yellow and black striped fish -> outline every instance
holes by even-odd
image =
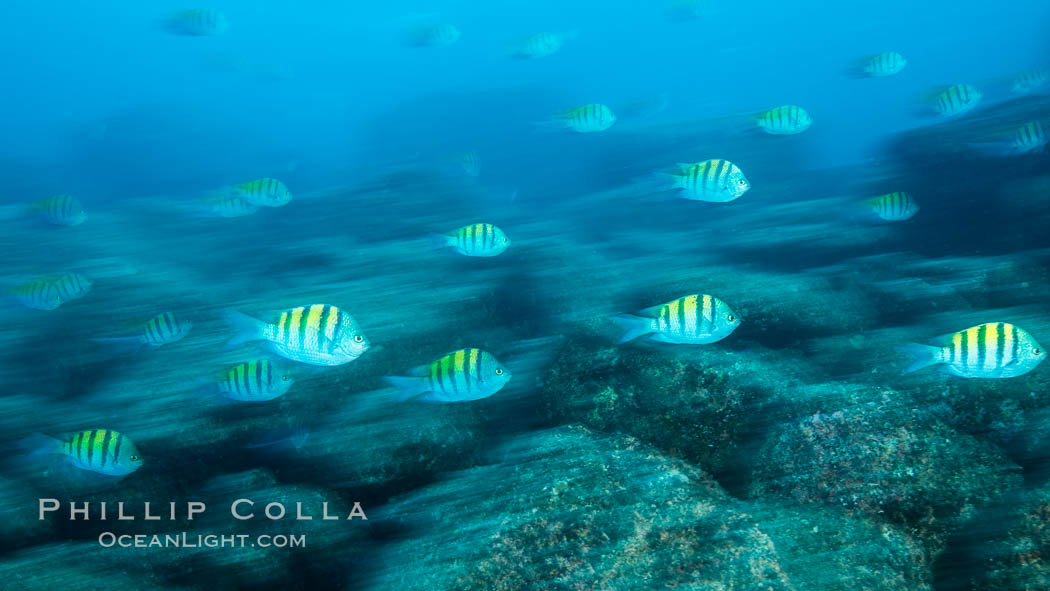
[[[1039,121],[1031,121],[1022,126],[1015,131],[1012,146],[1017,153],[1026,153],[1043,150],[1047,144],[1048,140],[1044,129],[1042,125]]]
[[[755,116],[756,125],[767,133],[775,135],[792,135],[804,132],[812,125],[814,119],[802,108],[795,105],[785,105],[760,113]]]
[[[919,206],[909,193],[905,192],[894,192],[868,199],[867,203],[878,216],[884,220],[891,221],[904,221],[913,217],[919,210]]]
[[[267,323],[232,310],[227,310],[227,319],[237,332],[227,346],[258,340],[266,340],[277,354],[287,359],[313,365],[332,366],[344,364],[356,359],[369,349],[370,343],[349,314],[334,306],[321,304],[291,308],[283,312],[275,322]]]
[[[906,59],[900,53],[894,52],[885,52],[870,57],[865,60],[862,66],[862,71],[865,76],[872,77],[884,77],[897,74],[903,70],[907,64]]]
[[[143,465],[143,459],[133,442],[125,436],[115,431],[103,429],[92,429],[75,433],[63,440],[47,438],[51,453],[63,454],[78,468],[108,475],[125,475],[135,471]]]
[[[592,103],[567,110],[558,117],[560,124],[567,128],[579,133],[588,133],[606,131],[616,122],[616,117],[612,110],[604,104]]]
[[[61,296],[52,281],[41,279],[9,289],[11,295],[27,308],[46,311],[55,310],[63,303]]]
[[[727,202],[737,199],[750,189],[750,184],[742,171],[737,165],[722,159],[714,159],[692,164],[679,164],[677,172],[671,174],[672,187],[682,189],[681,196],[687,199],[714,202]]]
[[[294,382],[291,376],[276,369],[273,363],[267,360],[253,360],[235,365],[227,370],[219,384],[219,389],[228,399],[251,402],[272,400],[281,396],[286,393]]]
[[[1008,323],[997,322],[983,324],[949,335],[934,340],[935,346],[911,343],[900,348],[916,359],[903,373],[909,373],[935,364],[944,364],[947,373],[967,378],[1008,378],[1022,375],[1032,370],[1046,358],[1046,352],[1027,331]]]
[[[82,224],[86,219],[86,213],[81,203],[76,199],[68,195],[60,195],[37,201],[31,205],[31,209],[38,212],[49,224],[65,226],[76,226]]]
[[[458,402],[476,400],[491,396],[504,387],[511,378],[511,373],[493,355],[475,348],[459,349],[443,356],[427,365],[413,370],[414,376],[402,377],[392,376],[386,378],[389,383],[398,390],[397,398],[402,400],[421,395],[420,399],[435,402]]]
[[[61,275],[51,282],[53,287],[58,293],[62,303],[64,303],[84,297],[90,290],[93,284],[87,277],[78,273],[72,272]]]
[[[447,234],[434,236],[435,247],[451,247],[457,252],[466,256],[477,257],[490,257],[499,255],[509,247],[510,243],[509,239],[500,228],[490,223],[475,223],[457,229]]]
[[[173,34],[189,36],[212,36],[224,33],[228,27],[228,22],[224,14],[217,10],[208,8],[186,10],[173,14],[165,23],[167,30]]]
[[[1046,85],[1050,80],[1050,70],[1044,69],[1035,69],[1018,74],[1014,79],[1010,90],[1017,94],[1028,94]]]
[[[287,187],[281,181],[271,178],[262,178],[235,185],[232,196],[238,197],[251,205],[262,207],[280,207],[292,201],[292,195]]]
[[[983,97],[982,93],[973,86],[966,84],[958,84],[945,88],[933,96],[933,110],[942,117],[951,117],[960,115],[969,111],[976,107]]]
[[[722,340],[734,331],[740,324],[740,318],[720,299],[704,294],[686,296],[642,311],[639,315],[621,315],[615,319],[625,332],[618,342],[623,343],[647,335],[653,341],[677,344],[708,344]]]
[[[132,336],[100,338],[91,339],[96,342],[120,345],[145,346],[155,348],[178,341],[185,337],[193,327],[192,323],[175,315],[171,312],[165,312],[150,319],[142,326],[140,334]]]

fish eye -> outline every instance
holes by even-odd
[[[139,461],[139,456],[134,454],[129,457],[130,461],[136,462],[134,461]]]
[[[1040,349],[1036,348],[1037,349],[1033,349],[1033,354],[1038,356],[1039,355],[1043,354],[1042,353]]]
[[[364,340],[364,338],[360,335],[355,335],[353,340],[357,343],[362,343]]]
[[[289,376],[285,375],[284,375],[281,377],[282,381],[286,382],[289,380]]]
[[[498,368],[495,371],[496,375],[503,375],[504,373],[504,371],[502,369]]]
[[[730,322],[734,322],[735,320],[735,316],[731,314],[727,316],[727,320]]]

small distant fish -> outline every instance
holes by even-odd
[[[450,247],[462,255],[473,257],[491,257],[499,255],[509,247],[510,241],[506,234],[498,227],[489,223],[477,223],[461,227],[447,234],[435,235],[433,238],[435,246],[441,248]]]
[[[452,45],[460,39],[461,35],[461,31],[453,25],[449,24],[438,24],[418,28],[411,32],[406,41],[409,46],[418,47],[447,47]]]
[[[1037,121],[1027,123],[1014,131],[1012,139],[1008,141],[978,142],[970,143],[969,146],[987,155],[999,157],[1026,154],[1034,152],[1043,152],[1049,140],[1041,123]]]
[[[31,282],[10,289],[10,294],[24,306],[31,309],[49,311],[57,309],[63,302],[61,295],[52,282],[44,279]]]
[[[462,168],[465,174],[471,177],[479,177],[481,170],[481,163],[479,154],[474,150],[470,150],[470,151],[459,154],[455,158]]]
[[[291,360],[319,366],[336,366],[350,362],[358,358],[370,348],[369,342],[350,315],[334,306],[318,304],[290,309],[282,312],[275,322],[267,323],[233,310],[227,310],[227,320],[237,330],[237,334],[228,342],[228,347],[248,342],[262,340],[267,341],[278,355]]]
[[[622,315],[614,318],[625,332],[618,342],[623,343],[647,335],[651,341],[678,344],[708,344],[722,340],[734,331],[740,324],[740,320],[724,302],[712,296],[699,294],[686,296],[661,305],[655,306],[641,311],[642,316],[630,315]]]
[[[864,76],[871,77],[888,77],[899,73],[907,66],[907,61],[900,53],[894,52],[885,52],[865,59],[860,67],[860,71]]]
[[[491,354],[475,348],[466,348],[450,353],[426,365],[414,369],[410,377],[386,377],[387,382],[398,390],[397,398],[403,400],[422,395],[419,399],[432,402],[459,402],[477,400],[491,396],[503,388],[511,378],[511,372]]]
[[[813,122],[812,118],[803,108],[793,105],[785,105],[757,114],[755,118],[757,126],[770,135],[790,135],[799,134],[809,129]]]
[[[97,342],[106,343],[146,346],[156,348],[179,341],[189,333],[193,325],[190,321],[177,317],[173,312],[164,312],[148,320],[143,326],[141,334],[133,336],[106,338],[99,338],[91,339]]]
[[[972,86],[967,84],[958,84],[946,88],[935,94],[933,98],[933,110],[942,117],[954,117],[967,112],[975,108],[983,97],[982,93]]]
[[[174,34],[189,36],[212,36],[224,33],[228,28],[228,22],[224,14],[215,9],[207,8],[185,10],[174,14],[166,20],[164,24],[168,31]]]
[[[750,189],[750,184],[742,171],[737,165],[722,159],[713,159],[693,164],[679,164],[676,172],[670,174],[673,188],[682,189],[681,196],[687,199],[714,202],[727,202],[737,199]]]
[[[528,36],[516,43],[512,51],[512,56],[528,59],[536,59],[552,55],[562,49],[566,41],[573,39],[578,35],[574,30],[566,33],[553,33],[549,32],[539,33]]]
[[[1008,323],[997,322],[982,324],[932,341],[936,346],[911,343],[898,349],[910,354],[916,359],[903,373],[910,373],[932,365],[945,364],[944,372],[966,378],[1009,378],[1024,375],[1040,364],[1046,357],[1046,352],[1027,331]]]
[[[254,214],[259,211],[259,207],[236,195],[228,195],[212,198],[207,201],[205,213],[210,216],[214,217],[229,218],[243,217]]]
[[[292,195],[286,185],[277,179],[269,178],[262,178],[235,185],[231,196],[238,197],[251,205],[261,207],[280,207],[292,201]]]
[[[919,210],[919,206],[909,193],[905,192],[895,192],[870,198],[866,202],[881,219],[888,221],[904,221],[913,217]]]
[[[63,440],[42,435],[34,436],[31,443],[36,453],[60,454],[66,457],[78,468],[106,475],[121,476],[132,473],[141,467],[144,461],[133,442],[125,436],[115,431],[103,429],[93,429],[74,433]]]
[[[288,448],[298,451],[303,448],[310,438],[310,431],[302,421],[293,420],[278,428],[265,432],[245,445],[245,449],[263,449],[267,448],[277,451]]]
[[[268,401],[279,397],[286,393],[295,381],[288,374],[278,371],[269,360],[252,360],[232,367],[227,370],[218,385],[219,390],[224,396],[233,400],[251,402]]]
[[[611,128],[616,121],[616,116],[608,106],[602,104],[594,103],[569,109],[556,117],[553,124],[580,133],[600,132]]]
[[[1036,69],[1020,73],[1014,79],[1011,88],[1012,92],[1019,94],[1028,94],[1045,86],[1050,80],[1050,70],[1042,69]]]
[[[81,203],[76,199],[68,195],[60,195],[38,201],[30,205],[30,209],[37,212],[50,224],[65,226],[76,226],[82,224],[86,219],[86,213]]]

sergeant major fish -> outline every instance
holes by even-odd
[[[419,396],[421,400],[433,402],[459,402],[477,400],[491,396],[503,388],[511,378],[511,372],[491,354],[475,348],[466,348],[445,355],[429,364],[412,370],[413,376],[400,377],[390,376],[386,378],[389,384],[398,390],[397,398],[401,400]]]
[[[983,324],[949,335],[936,338],[932,342],[934,346],[911,343],[898,348],[914,357],[914,361],[903,373],[910,373],[932,365],[943,364],[946,373],[966,378],[1009,378],[1024,375],[1040,364],[1046,357],[1046,352],[1027,331],[1008,323],[997,322]]]
[[[946,88],[935,94],[932,98],[934,112],[943,117],[954,117],[965,113],[976,107],[983,97],[982,93],[973,86],[966,84],[957,84]]]
[[[533,34],[517,42],[512,51],[512,56],[528,59],[536,59],[549,56],[561,50],[567,40],[574,39],[577,34],[574,30],[566,33],[554,33],[548,32]]]
[[[38,452],[64,455],[77,468],[106,475],[121,476],[134,472],[143,465],[144,461],[134,443],[127,437],[115,431],[104,429],[92,429],[75,433],[63,439],[59,439],[42,435],[35,436],[31,442]]]
[[[166,29],[173,34],[189,36],[210,36],[222,34],[228,29],[228,22],[224,14],[218,10],[207,8],[200,8],[181,11],[170,16],[164,23]]]
[[[907,64],[907,60],[900,53],[894,52],[885,52],[866,58],[861,64],[859,70],[862,75],[868,77],[885,77],[894,75],[899,73],[904,69]]]
[[[913,217],[919,210],[919,206],[909,193],[905,192],[895,192],[871,198],[865,201],[871,209],[882,219],[888,221],[904,221]]]
[[[413,47],[447,47],[452,45],[460,39],[461,35],[461,31],[453,25],[447,23],[420,27],[412,31],[406,40],[406,44]]]
[[[253,402],[268,401],[280,397],[288,391],[294,382],[290,375],[276,369],[273,363],[267,360],[253,360],[238,364],[227,369],[217,386],[219,391],[227,398],[238,401]]]
[[[672,187],[681,190],[680,196],[686,199],[713,202],[727,202],[737,199],[750,189],[750,184],[742,171],[737,165],[722,159],[712,159],[697,163],[678,165],[678,170],[669,175]]]
[[[63,302],[60,294],[51,281],[42,279],[18,286],[9,289],[10,295],[27,308],[36,310],[49,311],[57,309]]]
[[[1044,69],[1035,69],[1018,74],[1014,79],[1011,88],[1012,92],[1019,94],[1027,94],[1045,86],[1050,80],[1050,70]]]
[[[192,328],[193,323],[178,316],[171,312],[164,312],[150,319],[142,326],[141,333],[133,336],[91,339],[96,342],[129,345],[137,345],[155,348],[176,342],[185,337]]]
[[[461,227],[447,234],[436,235],[432,237],[434,246],[438,248],[450,247],[457,252],[463,255],[473,257],[491,257],[499,255],[509,247],[510,241],[506,234],[498,227],[490,223],[477,223]]]
[[[591,133],[605,131],[612,127],[617,120],[616,116],[608,106],[598,103],[592,103],[569,109],[556,116],[553,121],[541,125],[559,127],[569,129],[578,133]]]
[[[261,207],[280,207],[292,201],[292,195],[286,185],[277,179],[269,178],[262,178],[235,185],[231,196],[238,197],[251,205]]]
[[[82,224],[86,219],[86,213],[81,203],[76,199],[68,195],[60,195],[38,201],[30,205],[30,210],[37,213],[50,224],[64,226],[76,226]]]
[[[647,335],[651,341],[678,344],[708,344],[722,340],[730,334],[739,326],[741,321],[729,307],[721,300],[712,296],[699,294],[682,297],[667,303],[642,310],[639,315],[621,315],[614,319],[624,331],[618,342],[623,343]]]
[[[774,135],[789,135],[800,134],[811,127],[813,120],[807,111],[797,105],[785,105],[759,113],[755,117],[756,125],[767,133]]]
[[[226,316],[229,323],[236,329],[237,334],[228,342],[227,347],[258,340],[267,341],[276,353],[286,359],[319,366],[338,366],[355,360],[370,348],[370,343],[349,314],[334,306],[322,304],[307,305],[283,311],[275,322],[265,322],[233,310],[228,310]]]

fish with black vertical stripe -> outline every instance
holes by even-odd
[[[676,170],[667,175],[672,188],[681,190],[678,194],[685,199],[712,202],[727,202],[735,200],[745,194],[752,187],[742,170],[735,164],[725,159],[712,159],[701,162],[689,164],[678,164]]]
[[[386,381],[397,390],[395,398],[399,400],[414,398],[430,402],[461,402],[482,399],[491,396],[503,388],[512,378],[510,371],[491,354],[476,348],[466,348],[449,353],[428,364],[413,369],[410,376],[387,376]]]
[[[292,194],[286,185],[277,179],[269,178],[262,178],[235,185],[228,196],[239,198],[249,205],[257,207],[278,207],[288,204],[292,199]]]
[[[252,360],[235,365],[227,369],[216,385],[219,392],[228,399],[245,402],[259,402],[272,400],[286,394],[295,381],[287,372],[282,371],[268,360]]]
[[[226,319],[236,331],[236,335],[228,342],[227,348],[251,341],[266,341],[269,347],[280,356],[293,361],[322,366],[337,366],[353,361],[365,353],[370,347],[370,343],[351,316],[340,308],[324,304],[315,304],[284,310],[273,322],[265,322],[233,310],[226,310]]]
[[[193,326],[192,322],[171,312],[164,312],[150,319],[142,325],[139,334],[129,336],[91,339],[95,342],[156,348],[179,341],[189,333]]]
[[[899,191],[866,199],[866,203],[879,218],[888,221],[904,221],[910,219],[919,212],[919,206],[909,193]]]
[[[1030,333],[1010,323],[996,322],[983,324],[934,339],[930,345],[911,343],[898,348],[902,351],[909,354],[914,358],[913,362],[903,373],[909,373],[934,365],[943,365],[943,372],[966,378],[989,378],[993,379],[1017,377],[1026,374],[1040,364],[1046,357],[1046,352]]]
[[[502,229],[490,223],[477,223],[464,226],[445,234],[432,235],[432,243],[435,248],[450,248],[462,255],[472,257],[493,257],[502,253],[510,246],[510,240]]]
[[[958,116],[973,110],[980,102],[984,95],[978,89],[968,84],[956,84],[942,89],[936,92],[931,96],[930,100],[933,111],[938,115],[945,118]]]
[[[77,226],[83,223],[87,217],[83,206],[79,200],[68,195],[59,195],[37,201],[29,205],[29,210],[39,215],[49,224],[63,226]]]
[[[590,133],[606,131],[613,126],[617,119],[616,115],[608,106],[598,103],[592,103],[568,109],[555,116],[551,121],[540,123],[539,126],[568,129],[578,133]]]
[[[209,8],[199,8],[180,11],[170,16],[163,24],[165,29],[169,32],[177,35],[190,36],[212,36],[224,33],[228,28],[228,21],[223,13],[215,9]]]
[[[697,294],[682,297],[669,302],[642,310],[636,315],[621,315],[613,318],[624,332],[618,342],[623,343],[645,336],[652,341],[676,344],[708,344],[720,341],[730,335],[740,324],[741,320],[726,303],[715,297],[704,294]]]
[[[805,109],[795,105],[784,105],[760,113],[754,116],[756,125],[766,133],[774,135],[792,135],[799,134],[809,129],[813,123],[813,119]]]
[[[33,453],[57,454],[66,457],[77,468],[106,475],[121,476],[129,474],[139,469],[145,463],[135,444],[126,436],[116,431],[104,429],[91,429],[74,433],[61,439],[38,434],[28,440],[27,445]]]

